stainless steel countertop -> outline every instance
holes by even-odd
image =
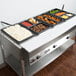
[[[29,52],[31,52],[45,44],[54,39],[61,35],[72,28],[76,25],[76,16],[68,20],[67,21],[57,25],[53,28],[51,28],[47,30],[39,35],[28,40],[23,42],[23,43],[20,44],[20,46],[27,50]]]

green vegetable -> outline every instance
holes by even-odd
[[[50,11],[51,15],[52,14],[59,12],[59,10],[54,10]]]

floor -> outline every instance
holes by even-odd
[[[72,47],[67,50],[63,55],[58,58],[53,62],[40,71],[33,76],[76,76],[76,45],[74,45],[72,50]],[[0,70],[0,76],[19,76],[8,66],[4,67],[4,68]]]

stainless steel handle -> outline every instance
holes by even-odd
[[[1,24],[10,25],[11,25],[11,24],[1,21]]]

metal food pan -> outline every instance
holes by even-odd
[[[49,14],[46,12],[47,13],[43,13],[39,15],[38,16],[43,16],[45,18],[46,18],[53,21],[57,23],[58,22],[54,20],[44,16],[43,15],[46,14],[44,15],[49,15],[51,14]],[[52,14],[51,15],[58,18],[60,19],[62,19]],[[36,16],[35,19],[38,19],[36,17],[38,17]],[[41,21],[42,21],[42,20],[41,19]]]
[[[33,33],[34,32],[28,29],[30,31],[31,31],[33,35],[27,38],[22,40],[23,41],[19,41],[15,39],[6,32],[3,30],[5,29],[9,27],[11,27],[9,26],[7,27],[6,27],[2,29],[1,28],[1,32],[2,32],[8,36],[10,38],[16,43],[19,44],[35,36],[37,34]],[[11,25],[14,26],[16,25]]]
[[[23,25],[21,26],[25,26],[21,23],[26,22],[30,23],[32,26],[35,25],[27,20],[26,20],[24,21],[23,21],[17,24]],[[26,26],[28,28],[31,26]]]
[[[30,17],[27,21],[34,25],[35,25],[35,23],[30,22],[30,20],[29,22]],[[33,17],[31,18],[35,19],[35,20],[39,22],[37,23],[36,24],[40,23],[40,22]]]
[[[47,13],[50,14],[56,14],[54,13],[50,13],[50,11],[59,10],[59,11],[55,13],[57,13],[61,11],[61,9],[55,8],[53,9],[48,11]]]
[[[19,24],[21,25],[27,28],[27,29],[31,27],[32,26],[37,25],[29,21],[30,18],[25,21],[22,22],[27,22],[33,25],[29,26],[24,26],[21,21]],[[39,22],[36,24],[40,23],[42,22],[40,22],[36,19],[33,17],[31,18],[33,18],[37,21]]]
[[[71,13],[68,13],[64,14],[65,15],[67,16],[67,15],[65,14],[72,14],[72,16],[68,16],[70,18],[65,19],[63,18],[61,19],[67,20],[75,16],[75,14]],[[62,18],[61,17],[62,16],[64,16],[62,15],[58,17]]]
[[[52,10],[61,10],[60,11],[53,14],[50,13],[50,11],[53,11],[51,10],[46,13],[47,14],[57,16],[54,14],[61,12],[63,12],[67,13],[62,15],[71,14],[73,15],[71,16],[67,16],[70,18],[65,19],[60,17],[63,15],[59,16],[56,17],[63,19],[63,22],[75,16],[75,14],[68,12],[67,11],[56,8]]]
[[[42,23],[43,22],[36,24],[36,25],[32,26],[29,28],[30,30],[33,31],[33,30],[31,30],[31,28],[40,24],[42,24],[49,27],[44,30],[42,30],[41,32],[36,32],[37,34],[41,34],[43,32],[51,28],[50,25],[46,24],[46,23]],[[35,32],[35,31],[34,32]]]
[[[72,16],[68,16],[69,18],[66,19],[62,18],[62,19],[67,20],[75,16],[75,14],[68,12],[64,10],[60,10],[59,8],[60,11],[56,13],[64,12],[66,13],[60,16],[57,17],[60,17],[61,18],[61,16],[66,15],[67,16],[66,14],[72,14]],[[55,15],[57,13],[53,14],[53,15],[57,16]]]
[[[55,15],[57,13],[63,12],[67,13],[71,13],[64,10],[56,8],[54,9],[53,9],[47,12],[48,14],[52,14]],[[59,11],[55,13],[51,13],[49,12],[54,10],[59,10]],[[73,13],[72,12],[72,14],[73,14]]]
[[[19,25],[29,30],[30,31],[35,35],[37,35],[37,33],[29,29],[31,28],[29,27],[32,27],[36,25],[37,24],[33,24],[33,25],[28,27],[23,25],[24,24],[20,24],[19,22]]]
[[[52,20],[57,22],[57,24],[61,23],[65,21],[66,20],[53,14],[46,13],[42,15],[46,15],[47,15],[58,18],[59,19],[61,20],[59,22],[53,19],[50,20]],[[50,19],[49,17],[46,18]],[[45,16],[45,17],[46,17],[47,16]]]
[[[57,23],[55,24],[50,24],[46,22],[36,18],[38,20],[49,25],[51,26],[49,27],[53,27],[63,22],[65,22],[65,19],[62,18],[54,15],[51,15],[58,18],[62,20],[59,22],[56,21],[47,17],[44,17],[55,22]],[[49,13],[48,15],[50,15]]]
[[[57,23],[57,22],[51,19],[47,18],[48,20],[53,21],[57,24],[47,23],[47,22],[40,19],[36,18],[37,16],[34,18],[36,19],[40,22],[50,25],[50,27],[52,27],[58,24]],[[45,18],[47,17],[42,16]],[[39,16],[41,16],[40,14]]]

